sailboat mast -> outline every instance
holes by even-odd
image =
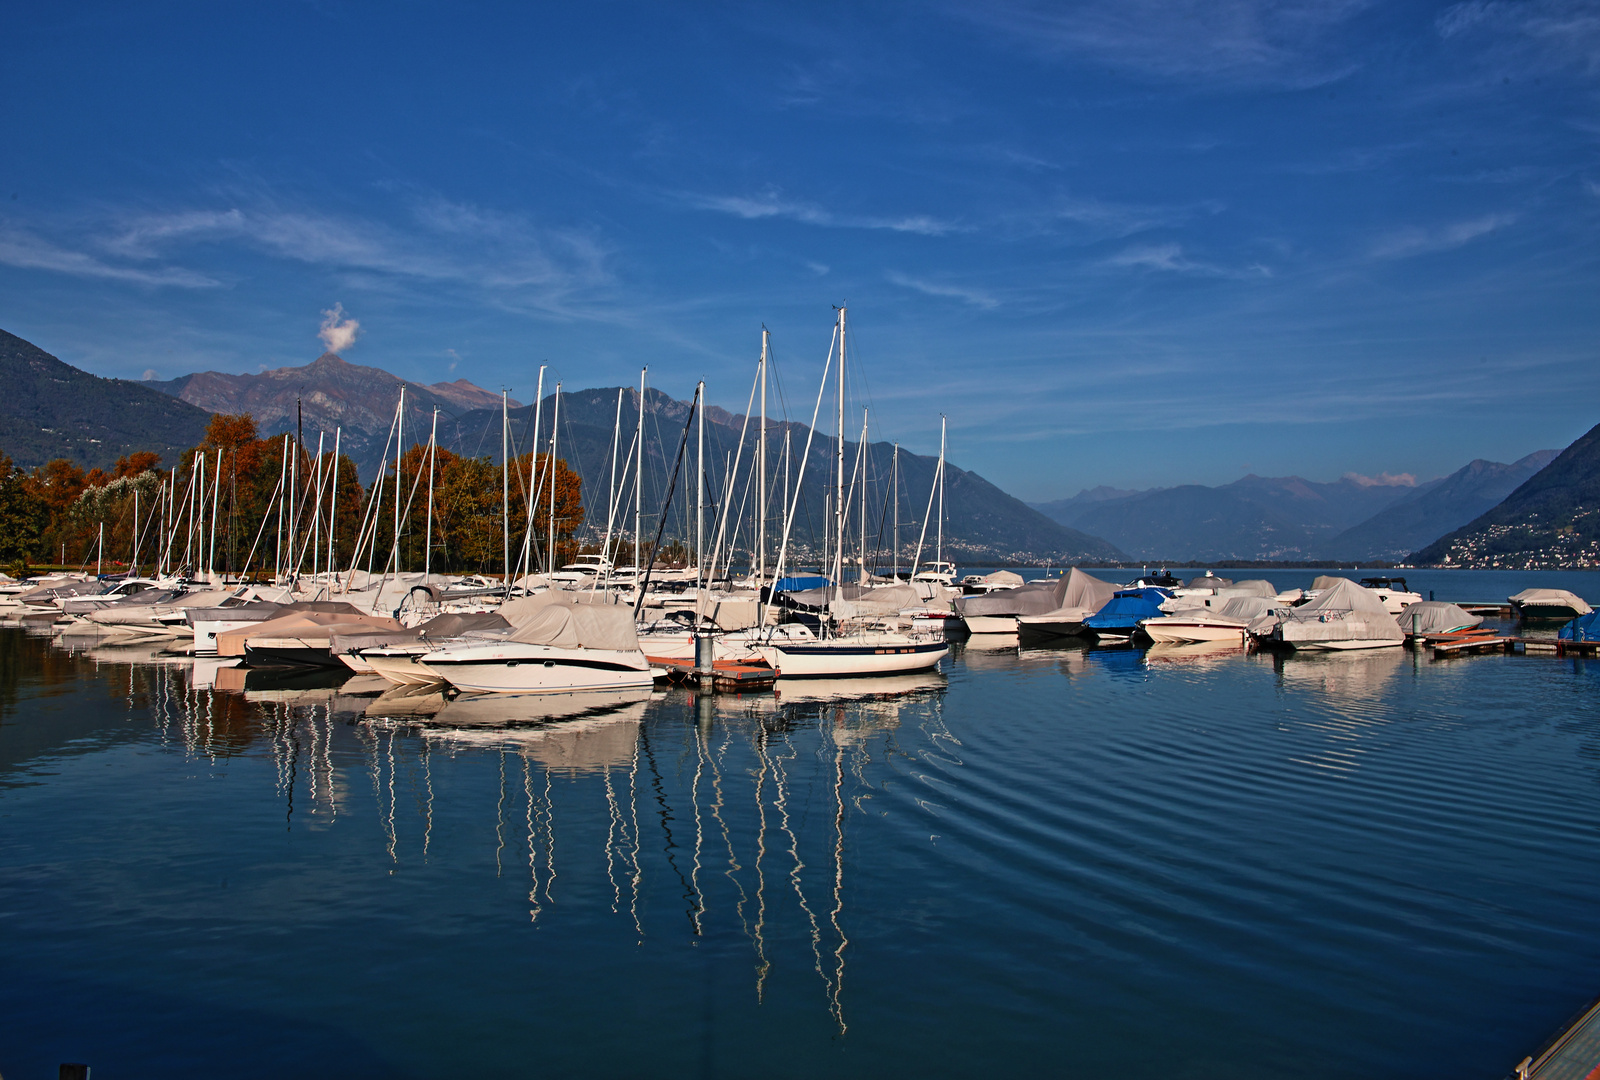
[[[437,446],[436,441],[438,409],[436,406],[433,411],[429,448],[429,468],[427,514],[427,522],[425,540],[425,582],[431,573],[431,535],[433,520],[434,494]]]
[[[641,369],[638,420],[636,438],[637,443],[636,458],[634,544],[634,560],[635,582],[641,566],[642,534],[642,491],[644,448],[644,411],[647,367]]]
[[[542,416],[542,390],[547,365],[540,365],[535,400],[534,426],[527,495],[527,520],[525,526],[525,546],[524,558],[530,562],[529,570],[531,574],[531,550],[535,543],[535,508],[537,500],[538,450],[540,443]],[[541,567],[545,560],[540,559]]]
[[[946,430],[947,422],[945,416],[941,413],[941,443],[938,470],[939,478],[938,493],[938,518],[936,538],[936,562],[943,564],[942,542],[943,524],[945,513],[945,476]],[[940,569],[942,574],[944,570],[942,565]]]
[[[619,387],[614,424],[610,488],[608,495],[608,513],[606,531],[601,554],[604,566],[610,567],[612,560],[611,541],[615,516],[618,509],[618,503],[616,493],[618,460],[620,448],[620,417],[625,391]],[[609,585],[609,571],[607,575]]]
[[[705,381],[701,380],[697,385],[696,395],[701,404],[698,421],[697,483],[696,514],[696,535],[695,550],[697,587],[704,587],[704,561],[703,556],[705,493],[705,438],[703,397]]]
[[[559,409],[562,384],[558,382],[554,397],[551,438],[551,446],[546,470],[550,483],[549,503],[550,507],[549,538],[547,553],[547,573],[554,572],[558,565],[556,550],[556,498],[555,465],[557,453],[559,425]],[[535,456],[538,449],[535,445]]]
[[[861,543],[860,550],[860,574],[857,581],[865,581],[867,570],[867,530],[866,497],[868,460],[867,455],[868,421],[868,410],[863,409],[863,424],[860,447],[861,475],[861,488],[859,504],[860,516],[859,526]]]
[[[394,535],[395,567],[398,574],[400,568],[399,563],[401,488],[405,384],[401,384],[397,411],[396,470],[393,514],[394,522]]]
[[[844,451],[843,434],[846,377],[846,309],[839,308],[839,362],[837,379],[836,468],[836,482],[834,504],[835,527],[834,532],[834,557],[836,598],[843,600],[843,552],[845,521],[844,478]]]
[[[222,475],[223,448],[219,446],[216,468],[216,476],[213,488],[213,499],[208,556],[208,576],[215,577],[215,568],[216,529],[218,513],[220,506],[220,491]]]
[[[502,492],[504,597],[509,600],[510,594],[512,570],[510,565],[509,544],[509,474],[510,470],[509,443],[508,391],[502,389]]]
[[[893,553],[892,562],[894,578],[898,581],[899,553],[898,537],[899,531],[898,462],[898,443],[895,443],[892,459],[891,496],[893,503],[893,530],[891,544]]]
[[[758,588],[766,582],[766,554],[765,529],[767,514],[766,412],[767,402],[767,368],[769,353],[769,331],[763,326],[762,335],[762,350],[760,366],[760,421],[758,431],[758,449],[757,464],[759,476],[758,487]]]
[[[337,558],[336,543],[336,521],[341,443],[342,426],[336,426],[335,444],[333,452],[333,479],[328,531],[328,553],[327,564],[331,573],[335,570]]]

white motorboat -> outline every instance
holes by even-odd
[[[904,674],[932,669],[949,654],[949,645],[943,641],[927,641],[896,633],[870,632],[865,634],[806,642],[771,642],[757,647],[758,651],[780,678],[804,678]]]
[[[1170,615],[1145,620],[1141,625],[1153,642],[1175,644],[1209,642],[1227,642],[1243,645],[1246,635],[1246,628],[1251,621],[1275,609],[1277,601],[1257,596],[1235,596],[1218,610],[1198,608],[1185,609]]]
[[[585,603],[582,594],[569,596],[550,592],[530,615],[514,620],[515,630],[499,641],[465,640],[422,655],[418,661],[464,692],[545,693],[652,686],[652,666],[640,648],[630,607],[603,602]]]
[[[1406,579],[1397,577],[1370,577],[1361,579],[1360,585],[1376,593],[1384,605],[1386,611],[1392,615],[1399,615],[1409,605],[1423,602],[1424,598],[1420,594],[1408,590]]]
[[[1277,625],[1270,631],[1270,642],[1300,650],[1344,651],[1398,646],[1404,643],[1405,635],[1376,594],[1350,580],[1340,578],[1321,590],[1315,598],[1298,607],[1276,610]]]

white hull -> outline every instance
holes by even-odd
[[[361,657],[371,671],[395,686],[430,686],[446,681],[439,673],[418,662],[422,652],[404,652],[400,650],[366,650]]]
[[[1018,632],[1018,617],[1014,615],[996,616],[968,615],[963,617],[967,628],[972,634],[1014,634]]]
[[[1355,640],[1299,641],[1290,643],[1297,651],[1349,651],[1402,646],[1403,641],[1384,639],[1361,639]]]
[[[759,647],[769,641],[800,644],[814,642],[816,636],[806,627],[799,624],[785,624],[781,626],[719,634],[715,639],[715,659],[719,661],[741,661],[763,659]],[[639,634],[640,648],[649,658],[679,662],[693,662],[696,658],[694,633],[688,630],[648,631]]]
[[[1187,620],[1152,619],[1142,624],[1145,631],[1155,643],[1178,644],[1208,642],[1227,642],[1237,644],[1243,644],[1245,629],[1241,626],[1228,625]]]
[[[880,638],[849,638],[798,644],[761,646],[759,651],[780,678],[803,678],[901,674],[932,669],[949,654],[949,646],[942,642],[916,642],[902,637],[885,635]]]
[[[419,660],[462,691],[493,693],[561,693],[582,690],[618,689],[653,686],[652,670],[643,653],[593,649],[568,649],[508,642],[447,649],[425,654]]]

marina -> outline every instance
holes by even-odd
[[[0,688],[0,893],[17,942],[2,961],[11,1074],[73,1060],[136,1077],[206,1069],[225,1058],[239,1075],[519,1074],[531,1059],[550,1074],[731,1072],[768,1042],[790,1047],[777,1075],[1054,1070],[1065,1052],[1082,1071],[1233,1076],[1247,1047],[1257,1076],[1511,1075],[1521,1061],[1552,1077],[1590,1053],[1586,1034],[1538,1049],[1594,990],[1599,797],[1587,754],[1600,732],[1594,661],[1512,621],[1478,634],[1500,654],[1441,661],[1444,634],[1401,648],[1318,654],[1196,645],[1023,644],[1014,633],[955,640],[936,671],[880,678],[744,680],[759,667],[717,660],[708,693],[693,662],[668,662],[672,685],[560,694],[459,694],[333,669],[243,669],[146,645],[53,634],[38,620],[0,631],[6,681]],[[1417,573],[1422,595],[1491,595],[1528,575]],[[1586,575],[1534,575],[1586,590]]]

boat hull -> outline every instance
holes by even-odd
[[[932,669],[949,654],[949,645],[943,642],[889,642],[860,644],[827,641],[807,644],[761,646],[759,651],[780,678],[809,678],[904,674]]]
[[[643,653],[602,650],[568,649],[510,643],[446,650],[425,654],[419,661],[459,690],[483,693],[562,693],[574,691],[649,687],[654,684],[651,668]]]
[[[1152,620],[1143,624],[1142,630],[1157,644],[1175,644],[1213,642],[1243,643],[1245,632],[1244,627],[1185,620],[1174,621],[1162,620]]]
[[[396,686],[431,686],[447,681],[436,671],[420,663],[421,651],[410,652],[398,650],[364,650],[360,658],[367,664],[370,671]]]
[[[1290,647],[1298,651],[1350,651],[1401,646],[1404,641],[1385,639],[1355,639],[1350,640],[1301,641],[1285,642]]]
[[[1018,630],[1018,617],[1014,615],[967,615],[962,617],[969,632],[975,634],[1016,634]]]
[[[326,642],[317,643],[288,639],[269,638],[245,642],[245,660],[248,665],[254,667],[307,667],[334,668],[343,666],[339,660],[333,656]]]

